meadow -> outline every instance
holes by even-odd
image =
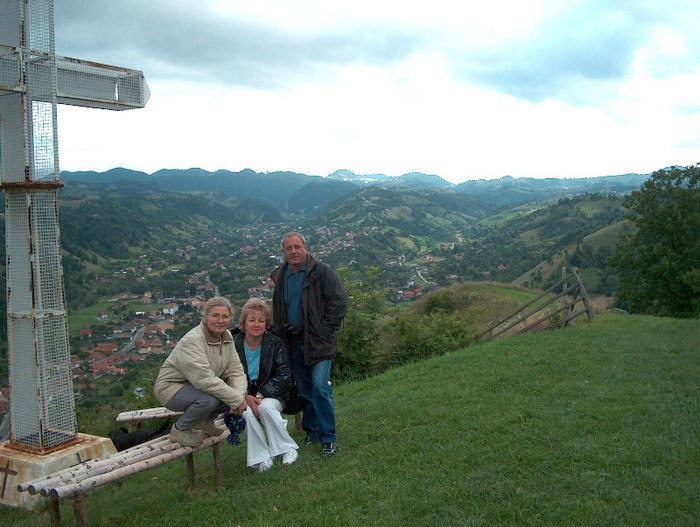
[[[196,454],[197,486],[188,490],[184,461],[176,461],[92,491],[85,502],[91,525],[118,526],[235,525],[246,526],[341,526],[640,525],[700,525],[700,321],[603,313],[576,327],[499,339],[391,370],[365,380],[343,384],[335,389],[339,450],[335,458],[323,458],[317,446],[301,447],[299,460],[289,468],[277,461],[272,470],[262,474],[245,468],[245,445],[221,447],[226,479],[221,490],[215,486],[209,450]],[[33,511],[0,509],[0,525],[18,527],[49,526],[48,511],[43,504]],[[64,525],[75,525],[70,499],[60,505]],[[304,432],[293,429],[293,435],[301,444]]]

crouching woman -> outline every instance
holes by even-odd
[[[288,398],[291,379],[291,369],[289,355],[282,340],[268,331],[271,324],[271,307],[261,299],[253,298],[247,301],[242,309],[238,329],[234,331],[235,347],[246,374],[248,382],[246,401],[248,406],[243,414],[246,419],[247,453],[247,465],[262,472],[271,468],[275,457],[282,455],[283,464],[288,465],[296,461],[298,446],[287,431],[287,421],[281,415]]]
[[[163,364],[154,385],[154,393],[159,402],[171,411],[184,412],[173,425],[169,437],[172,442],[178,442],[185,446],[195,447],[203,443],[202,436],[217,436],[225,430],[216,426],[213,420],[228,408],[230,413],[242,415],[247,406],[245,398],[247,386],[246,375],[233,343],[233,337],[228,328],[234,313],[230,302],[222,297],[214,297],[206,303],[202,322],[183,336]]]

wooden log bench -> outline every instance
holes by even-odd
[[[182,412],[175,412],[163,407],[158,407],[118,413],[116,420],[117,423],[128,423],[132,429],[140,429],[143,421],[176,417],[182,415]]]
[[[185,456],[188,482],[191,489],[195,484],[194,453],[212,446],[215,478],[218,487],[223,487],[223,472],[221,467],[220,444],[227,439],[230,434],[221,417],[215,424],[225,430],[220,436],[204,438],[202,446],[188,447],[170,441],[167,434],[101,459],[89,460],[69,468],[18,485],[18,491],[49,498],[49,511],[51,526],[57,527],[61,525],[59,501],[64,498],[72,498],[77,527],[89,527],[85,506],[85,499],[89,491],[104,485]],[[142,420],[172,417],[181,414],[162,408],[155,408],[119,414],[117,422],[139,424]]]

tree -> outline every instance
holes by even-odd
[[[338,334],[339,352],[333,364],[340,379],[345,380],[351,380],[364,378],[374,372],[376,366],[374,357],[376,345],[380,336],[379,332],[380,322],[386,308],[386,295],[381,287],[380,270],[374,266],[366,266],[363,271],[363,280],[359,283],[353,282],[348,279],[348,267],[337,268],[338,275],[343,282],[348,298],[348,309],[341,329]]]
[[[642,186],[640,190],[632,192],[626,199],[624,205],[630,212],[624,216],[634,222],[637,231],[618,236],[615,255],[607,259],[606,263],[618,276],[617,300],[628,307],[629,312],[680,317],[691,317],[700,315],[700,163],[689,167],[657,171]]]

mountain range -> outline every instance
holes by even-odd
[[[285,213],[317,215],[334,202],[366,188],[405,190],[431,189],[444,191],[444,197],[452,194],[473,196],[492,209],[535,201],[541,203],[554,202],[559,199],[587,193],[622,194],[639,188],[650,174],[633,174],[580,178],[515,178],[508,176],[490,180],[480,179],[453,184],[437,176],[414,172],[395,177],[378,174],[357,175],[347,170],[338,170],[326,178],[285,171],[259,173],[249,169],[236,172],[221,170],[211,172],[198,168],[182,169],[162,169],[151,174],[122,168],[115,168],[105,172],[85,171],[77,172],[63,171],[60,178],[65,183],[84,185],[88,188],[109,188],[120,191],[184,192],[190,194],[212,194],[223,200],[235,197],[255,200],[268,204]]]

